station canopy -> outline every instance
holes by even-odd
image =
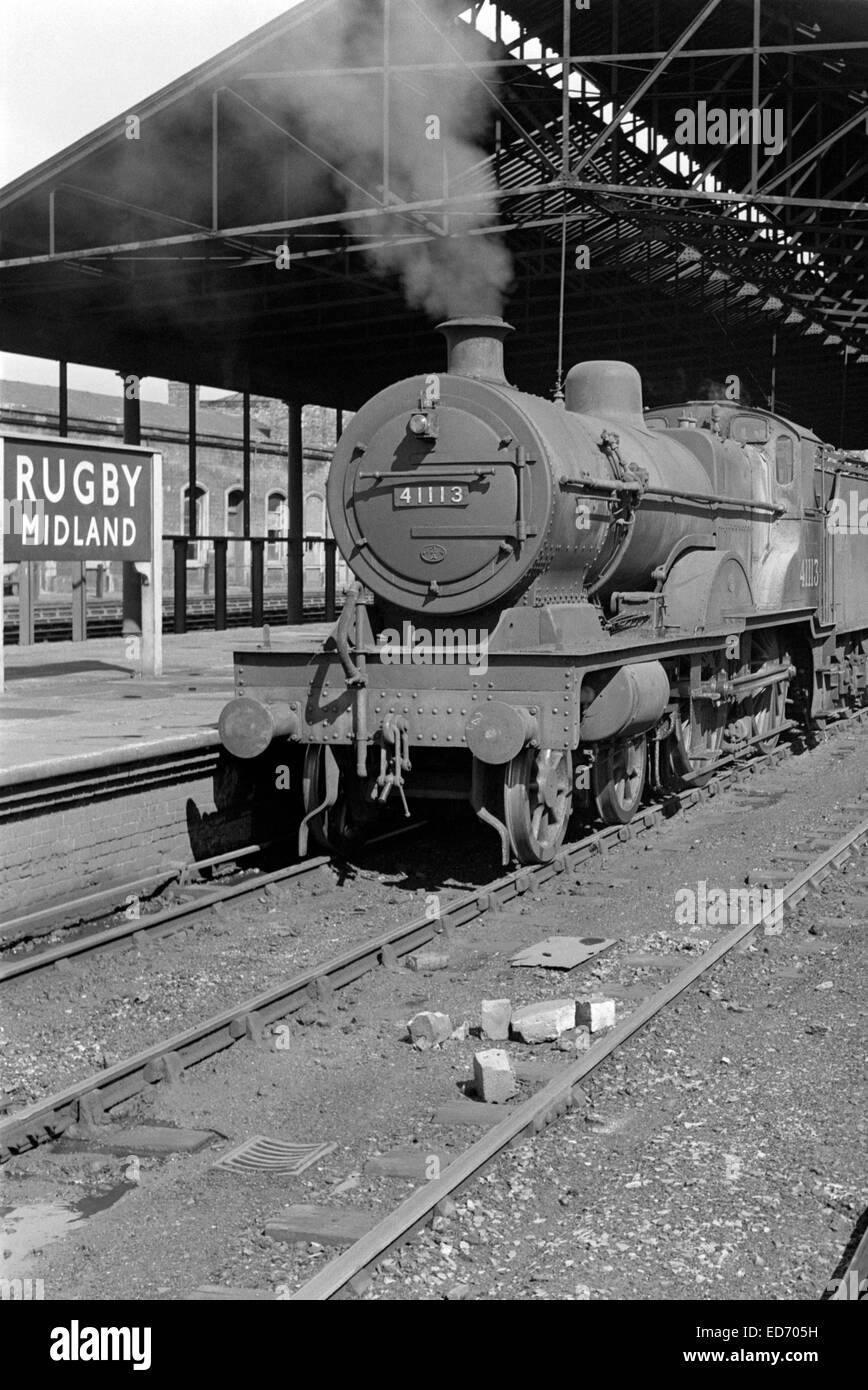
[[[509,378],[524,389],[551,396],[561,368],[585,358],[624,358],[640,368],[647,405],[718,393],[734,375],[745,399],[796,419],[835,444],[868,449],[868,4],[844,0],[535,0],[462,5],[456,0],[308,0],[0,190],[0,349],[350,409],[394,379],[442,367],[445,354],[433,324],[454,314],[501,312],[516,329],[505,351]]]

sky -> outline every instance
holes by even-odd
[[[300,0],[99,0],[0,0],[0,187],[292,7]],[[56,383],[56,365],[44,360],[0,352],[0,378]],[[117,393],[120,380],[108,371],[70,366],[69,387]],[[165,401],[165,383],[145,381],[142,396]]]

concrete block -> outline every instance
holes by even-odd
[[[511,1032],[521,1040],[528,1043],[536,1043],[555,1040],[563,1033],[573,1028],[576,1023],[576,1001],[572,999],[553,999],[523,1006],[513,1011],[511,1021]]]
[[[576,1019],[579,1024],[585,1024],[591,1033],[614,1026],[616,1021],[615,1000],[597,995],[580,998],[576,1002],[577,1008]]]
[[[510,1062],[509,1054],[503,1049],[491,1049],[474,1054],[474,1083],[476,1094],[486,1103],[502,1103],[512,1098],[517,1092],[517,1083]]]
[[[384,1154],[372,1156],[365,1163],[365,1173],[429,1181],[439,1176],[451,1160],[446,1151],[423,1144],[412,1148],[396,1149]]]
[[[330,1246],[348,1246],[353,1244],[370,1230],[377,1222],[377,1215],[355,1208],[331,1208],[308,1204],[297,1204],[266,1222],[265,1235],[274,1240],[288,1243],[313,1242]]]
[[[445,951],[429,948],[416,951],[407,958],[407,967],[411,970],[424,973],[447,969],[450,963],[449,953]]]
[[[409,1022],[408,1027],[410,1037],[416,1047],[423,1049],[440,1045],[448,1039],[452,1031],[452,1025],[448,1015],[437,1012],[424,1011],[414,1016]]]
[[[506,998],[496,1000],[482,1000],[480,1017],[482,1033],[488,1038],[494,1040],[506,1040],[509,1036],[511,1013],[511,1002]]]
[[[564,1033],[557,1042],[559,1051],[574,1053],[587,1050],[590,1045],[590,1033],[586,1024]]]

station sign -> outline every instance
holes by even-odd
[[[52,437],[5,435],[0,441],[2,452],[4,563],[48,560],[150,562],[154,552],[153,520],[154,458],[147,450]]]
[[[3,516],[0,531],[0,571],[5,579],[0,591],[0,694],[4,689],[4,641],[3,614],[6,570],[17,565],[30,577],[30,563],[45,560],[78,562],[80,592],[86,597],[86,562],[123,562],[122,622],[127,658],[137,663],[138,674],[155,677],[162,675],[162,455],[139,446],[102,444],[59,437],[4,433],[0,435],[0,478],[2,482]]]

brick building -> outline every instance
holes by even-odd
[[[243,543],[243,397],[231,395],[213,402],[200,402],[197,412],[197,536],[239,536],[228,548],[228,584],[231,591],[249,587],[248,547]],[[288,412],[285,403],[260,397],[251,397],[251,536],[271,538],[266,550],[265,588],[282,589],[286,576],[286,549],[280,542],[288,528],[287,489]],[[168,536],[188,533],[188,386],[170,382],[168,404],[141,399],[141,444],[163,455],[163,532]],[[336,412],[315,406],[303,407],[304,533],[307,538],[330,535],[325,505],[325,484],[336,435]],[[0,429],[21,433],[55,434],[58,427],[57,391],[49,385],[0,380]],[[74,390],[68,392],[68,436],[109,444],[123,439],[123,408],[120,384],[117,396]],[[213,582],[213,546],[204,538],[190,544],[187,563],[188,593],[210,593]],[[49,561],[37,564],[38,591],[43,595],[69,592],[73,566]],[[305,593],[320,594],[324,586],[324,545],[313,542],[305,548]],[[121,565],[102,566],[88,565],[88,593],[117,594],[121,581]],[[164,593],[172,594],[173,559],[171,542],[163,542]],[[337,593],[348,583],[347,568],[338,558]]]

